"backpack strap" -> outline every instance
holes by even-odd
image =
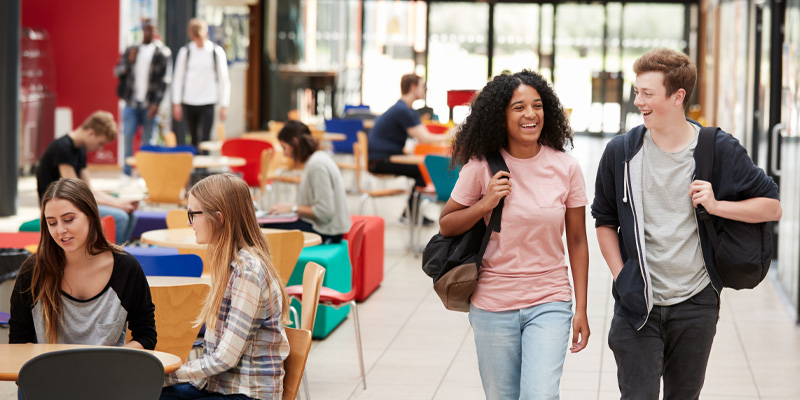
[[[695,157],[696,163],[695,174],[695,178],[701,180],[711,182],[713,161],[715,150],[715,139],[719,128],[715,127],[704,127],[700,129],[697,146],[695,150]],[[712,243],[716,243],[717,239],[716,230],[713,225],[711,217],[702,205],[698,205],[696,209],[697,216],[704,221],[707,230],[712,240]]]
[[[501,198],[497,205],[493,210],[482,241],[481,246],[477,255],[476,264],[479,269],[492,232],[500,232],[502,215],[502,209],[504,205],[504,198]],[[490,167],[492,177],[499,171],[509,171],[507,166],[502,156],[499,152],[492,152],[486,155],[486,159]]]

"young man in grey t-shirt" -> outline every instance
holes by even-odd
[[[696,68],[684,53],[658,48],[644,55],[634,63],[636,104],[643,115],[645,123],[612,140],[606,148],[599,166],[592,212],[596,222],[599,245],[614,278],[613,293],[615,300],[614,314],[609,333],[609,345],[615,356],[622,399],[658,399],[662,377],[665,400],[699,399],[719,315],[719,303],[722,282],[714,263],[714,250],[707,232],[696,219],[695,208],[701,204],[712,216],[748,222],[776,221],[782,215],[776,184],[753,163],[737,139],[721,131],[716,136],[712,182],[694,180],[695,161],[705,156],[695,153],[700,126],[684,117],[685,104],[696,83]]]

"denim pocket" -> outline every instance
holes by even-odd
[[[689,301],[692,304],[702,306],[719,306],[719,299],[716,292],[710,284],[701,291],[690,298]]]

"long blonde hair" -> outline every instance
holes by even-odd
[[[45,328],[45,337],[48,343],[58,343],[58,325],[61,315],[62,308],[61,285],[63,279],[66,256],[63,249],[59,246],[49,233],[45,213],[45,209],[48,202],[54,199],[61,199],[69,201],[82,213],[87,217],[89,225],[85,251],[92,256],[108,251],[118,253],[122,251],[120,247],[109,242],[104,235],[96,202],[91,190],[86,183],[79,179],[73,178],[62,178],[51,183],[46,190],[42,200],[40,216],[40,229],[42,233],[35,258],[30,289],[34,304],[40,300],[42,304],[42,312]]]
[[[260,258],[270,281],[277,282],[283,301],[281,320],[286,320],[289,308],[289,299],[281,280],[273,265],[267,240],[258,225],[252,200],[248,186],[240,177],[229,173],[212,175],[200,181],[191,188],[190,193],[198,202],[211,229],[211,233],[207,251],[210,268],[212,286],[204,302],[200,314],[195,322],[196,326],[206,322],[207,329],[215,329],[231,270],[230,266],[232,262],[239,262],[238,253],[240,249],[244,249]],[[271,292],[271,285],[267,289]]]

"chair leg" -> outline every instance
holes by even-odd
[[[304,388],[305,398],[305,400],[310,400],[310,394],[307,376],[306,372],[304,369],[302,380]]]
[[[296,308],[290,305],[290,311],[292,314],[294,318],[294,326],[296,329],[300,329],[300,322],[297,310],[296,309]]]
[[[354,319],[354,323],[356,336],[357,347],[363,387],[366,391],[366,382],[364,364],[362,351],[362,347],[360,331],[360,327],[357,310],[356,301],[352,300],[350,303],[352,307]]]
[[[370,198],[369,194],[365,193],[363,193],[360,198],[360,200],[358,212],[359,215],[363,215],[364,210],[365,206],[366,200]]]

